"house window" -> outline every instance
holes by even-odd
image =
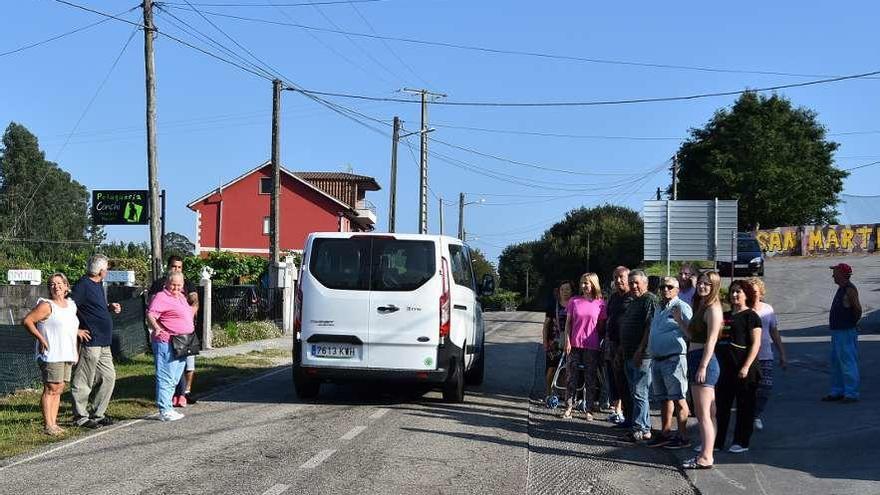
[[[263,234],[265,235],[269,235],[270,233],[270,217],[267,216],[263,218]]]
[[[272,194],[272,177],[260,177],[260,194]]]

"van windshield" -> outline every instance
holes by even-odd
[[[353,239],[316,239],[313,244],[309,266],[311,274],[326,288],[346,290],[409,291],[417,289],[433,277],[436,271],[435,252],[435,242],[365,237]]]

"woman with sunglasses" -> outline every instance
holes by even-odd
[[[674,311],[673,316],[690,341],[689,350],[687,357],[689,383],[694,401],[695,414],[698,420],[701,443],[697,450],[699,454],[683,463],[684,469],[710,469],[714,463],[713,446],[715,442],[716,431],[714,410],[715,406],[715,388],[720,372],[718,361],[715,355],[715,348],[720,334],[723,321],[723,314],[720,299],[721,278],[717,271],[710,271],[703,274],[698,278],[694,300],[694,316],[690,321],[686,320],[679,311]]]
[[[731,307],[729,315],[729,331],[724,333],[719,342],[717,354],[721,371],[717,387],[717,435],[715,441],[715,447],[720,450],[724,447],[730,419],[732,404],[736,401],[736,423],[733,438],[733,443],[728,450],[731,453],[743,453],[749,450],[750,438],[753,432],[757,392],[760,376],[757,358],[761,343],[762,325],[761,318],[754,310],[757,299],[756,290],[746,280],[734,280],[729,287],[729,300]]]

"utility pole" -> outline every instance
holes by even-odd
[[[145,39],[144,47],[145,63],[146,108],[147,150],[149,194],[151,253],[151,277],[153,281],[158,280],[161,276],[163,263],[160,218],[160,210],[157,151],[155,69],[153,51],[153,41],[155,29],[153,23],[152,0],[143,0],[144,33]]]
[[[400,120],[396,115],[393,119],[393,124],[392,147],[390,179],[388,233],[395,233],[396,197],[397,171],[397,150],[400,137]]]
[[[677,200],[678,177],[679,171],[679,164],[677,155],[672,156],[672,165],[671,169],[672,173],[672,200]]]
[[[656,191],[656,200],[659,201],[661,200],[661,189],[659,186]]]
[[[445,94],[435,93],[431,92],[426,89],[414,89],[404,88],[403,91],[420,95],[421,99],[420,157],[420,185],[419,208],[419,234],[427,234],[427,228],[428,208],[427,204],[428,188],[428,138],[427,133],[429,132],[427,124],[428,114],[428,97],[434,98],[445,97]]]
[[[438,197],[439,203],[439,231],[440,235],[444,235],[444,215],[443,206],[444,206],[442,197],[440,197],[439,199]]]
[[[458,238],[464,242],[465,241],[464,218],[464,202],[465,196],[463,192],[459,196],[459,210],[458,233]]]
[[[529,301],[529,294],[530,290],[529,285],[529,280],[530,268],[528,265],[526,268],[526,278],[525,297],[525,301]]]
[[[271,267],[270,280],[274,282],[273,287],[278,287],[277,267],[280,260],[279,242],[280,232],[280,168],[280,122],[282,82],[276,78],[273,82],[273,104],[272,127],[271,159],[272,163],[272,192],[270,200],[270,263]],[[275,275],[271,276],[274,271]]]

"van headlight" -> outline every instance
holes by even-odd
[[[761,257],[754,257],[750,262],[750,264],[761,264],[763,260],[762,259]]]

